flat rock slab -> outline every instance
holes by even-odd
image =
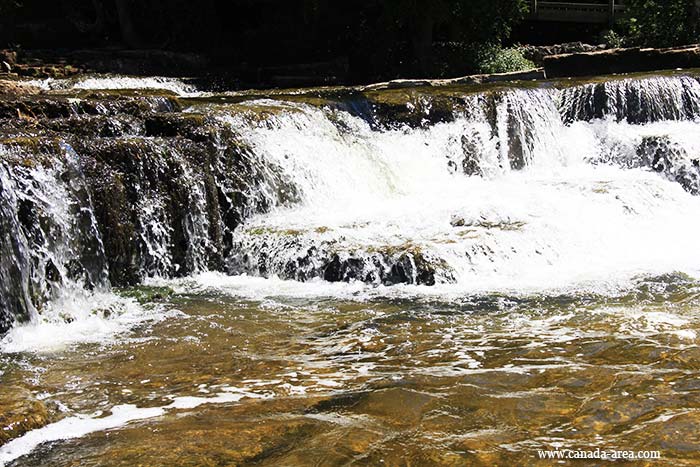
[[[498,82],[536,80],[545,79],[545,74],[543,69],[539,68],[534,69],[514,72],[491,74],[481,74],[445,79],[398,79],[386,82],[373,84],[358,88],[362,91],[372,91],[392,89],[400,89],[420,87],[433,87],[463,85],[484,84]]]
[[[687,47],[662,49],[648,48],[629,48],[556,55],[544,57],[544,67],[547,78],[576,77],[662,70],[681,68],[695,68],[700,67],[700,45],[692,45]]]
[[[41,89],[37,87],[29,85],[20,81],[6,80],[0,80],[0,95],[20,96],[33,95],[41,93]]]

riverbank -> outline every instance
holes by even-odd
[[[3,64],[4,72],[0,73],[0,80],[77,78],[82,75],[96,73],[108,73],[140,76],[191,77],[202,87],[218,90],[231,90],[342,85],[347,83],[347,64],[343,60],[315,63],[268,67],[222,67],[204,56],[154,50],[138,51],[115,49],[111,50],[57,51],[26,51],[19,53],[8,50],[0,51],[0,60]],[[602,49],[584,44],[565,45],[560,47],[523,48],[529,56],[533,56],[541,67],[527,70],[506,73],[470,75],[444,79],[400,79],[360,86],[367,89],[384,89],[427,86],[446,86],[468,84],[482,84],[505,81],[538,80],[553,78],[581,77],[694,68],[700,68],[700,45],[694,45],[665,49],[643,48]],[[569,53],[558,53],[571,49],[584,51]]]

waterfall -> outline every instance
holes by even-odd
[[[9,117],[0,144],[0,330],[41,315],[43,306],[67,294],[141,283],[149,278],[185,276],[209,270],[293,280],[358,281],[374,286],[399,284],[448,287],[465,291],[561,286],[679,270],[691,273],[700,266],[700,252],[695,248],[700,190],[700,82],[693,76],[682,75],[619,79],[587,84],[562,84],[515,88],[428,90],[386,95],[345,93],[320,99],[225,96],[220,102],[178,82],[150,80],[141,87],[180,92],[183,98],[137,96],[101,101],[102,97],[48,98],[27,103],[42,130],[27,137]],[[73,83],[44,83],[45,87],[63,90],[125,89],[140,86],[136,79],[104,78]]]
[[[108,287],[108,275],[105,250],[94,214],[90,193],[81,169],[77,166],[75,154],[69,146],[61,145],[58,156],[47,160],[36,159],[20,161],[10,169],[6,163],[0,167],[0,207],[2,214],[3,235],[0,286],[0,301],[4,309],[14,311],[4,315],[5,326],[10,325],[10,318],[29,319],[48,301],[75,290],[102,288]],[[0,148],[6,161],[20,156]]]

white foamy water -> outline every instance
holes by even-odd
[[[72,89],[97,90],[132,90],[147,89],[169,91],[183,97],[194,97],[202,94],[195,86],[187,83],[183,79],[164,77],[138,77],[107,75],[92,75],[90,76],[82,76],[72,79],[62,79],[48,78],[28,81],[27,84],[32,85],[47,90],[68,90]]]
[[[68,289],[61,292],[60,296],[51,301],[40,313],[35,314],[30,322],[18,324],[0,339],[0,352],[7,353],[29,352],[44,353],[60,352],[74,345],[87,343],[108,344],[117,337],[131,330],[134,326],[146,322],[152,322],[175,317],[178,313],[173,310],[167,310],[157,305],[145,307],[132,298],[124,298],[107,291],[88,292],[83,290]]]
[[[307,269],[313,277],[330,255],[364,260],[366,272],[380,253],[411,252],[439,265],[436,282],[449,282],[461,292],[539,290],[567,287],[594,281],[605,283],[636,275],[680,271],[695,274],[700,267],[700,251],[693,247],[699,220],[700,201],[668,176],[634,164],[641,158],[637,151],[644,138],[665,137],[692,156],[700,146],[700,124],[693,121],[647,123],[639,126],[607,119],[564,125],[554,104],[556,91],[515,91],[507,96],[507,106],[521,105],[515,115],[529,125],[513,138],[504,126],[493,133],[482,119],[462,117],[424,129],[401,128],[379,132],[358,117],[301,106],[293,112],[283,112],[264,124],[240,133],[259,156],[276,163],[302,196],[302,204],[253,218],[235,233],[242,259],[236,264],[239,270],[284,277],[294,268]],[[459,165],[466,156],[463,135],[476,136],[481,143],[477,156],[484,176],[466,175]],[[512,171],[512,148],[521,144],[525,168]],[[511,110],[503,109],[504,119],[513,118]],[[240,122],[234,117],[230,124],[240,129]],[[539,109],[522,114],[530,105]]]

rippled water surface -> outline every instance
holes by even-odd
[[[11,460],[24,449],[29,453],[7,465],[67,466],[77,465],[538,465],[537,450],[555,447],[662,450],[665,465],[695,465],[700,459],[697,449],[700,422],[698,325],[700,321],[700,284],[681,274],[635,279],[629,289],[607,294],[571,293],[512,296],[490,294],[453,300],[419,297],[410,289],[393,292],[391,298],[377,298],[381,293],[358,285],[316,285],[316,297],[298,293],[303,287],[287,282],[206,274],[190,280],[169,284],[173,294],[163,287],[123,291],[123,295],[148,295],[154,318],[166,312],[170,318],[145,321],[129,332],[104,342],[69,344],[32,353],[7,353],[0,357],[3,384],[0,388],[1,417],[45,417],[50,424],[0,448],[0,461]],[[80,438],[53,441],[74,434]]]

